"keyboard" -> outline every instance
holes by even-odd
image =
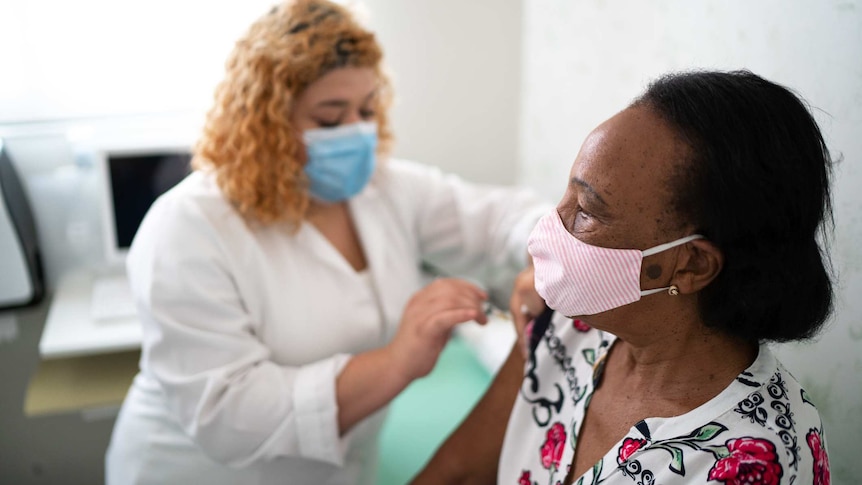
[[[99,276],[94,279],[92,292],[91,313],[93,320],[100,321],[112,321],[134,317],[136,313],[135,304],[126,275]]]

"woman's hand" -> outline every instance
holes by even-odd
[[[458,324],[472,320],[485,324],[487,319],[482,309],[487,294],[477,286],[464,280],[447,278],[437,280],[416,293],[407,304],[398,331],[393,339],[387,346],[359,354],[350,359],[336,380],[336,394],[339,431],[342,436],[357,423],[388,403],[414,379],[425,376],[432,370],[448,340],[452,330]]]
[[[527,359],[529,341],[533,320],[544,311],[546,305],[544,301],[535,290],[533,265],[530,265],[516,277],[509,308],[512,315],[517,335],[517,345],[523,357]]]
[[[400,375],[409,381],[427,375],[433,368],[439,356],[449,339],[452,329],[458,324],[473,320],[483,324],[488,321],[483,309],[483,304],[488,298],[487,293],[474,284],[464,280],[453,278],[442,278],[436,280],[415,294],[407,304],[397,333],[388,347],[392,360],[392,364]]]

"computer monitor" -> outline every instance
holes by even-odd
[[[191,154],[188,148],[180,147],[161,147],[157,148],[103,151],[100,156],[102,171],[103,202],[106,255],[109,264],[119,264],[123,262],[139,226],[150,207],[156,199],[183,179],[190,171]]]

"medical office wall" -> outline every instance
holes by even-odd
[[[857,458],[859,437],[862,432],[862,191],[862,30],[862,2],[855,0],[701,0],[606,1],[602,0],[553,0],[540,2],[524,1],[524,17],[520,180],[558,199],[565,187],[561,184],[584,138],[594,127],[628,104],[646,85],[649,80],[666,71],[696,68],[748,69],[798,91],[809,101],[835,157],[844,159],[835,167],[835,235],[831,252],[838,279],[836,313],[823,334],[812,343],[777,346],[778,356],[814,397],[825,419],[834,483],[862,483],[862,471]]]
[[[245,0],[241,2],[191,0],[139,2],[96,0],[26,2],[18,0],[0,0],[0,17],[6,20],[0,34],[0,124],[11,122],[180,112],[201,117],[211,103],[213,90],[222,75],[224,62],[234,42],[254,19],[266,12],[278,0]],[[403,2],[396,0],[342,0],[360,13],[382,42],[396,91],[393,119],[397,141],[395,155],[430,163],[481,182],[513,182],[517,159],[522,1],[518,0],[427,0]]]

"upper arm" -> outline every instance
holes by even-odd
[[[427,465],[413,481],[414,485],[447,483],[454,484],[496,484],[497,468],[508,420],[522,382],[524,361],[517,348],[513,347],[512,351],[482,398],[461,424],[440,447]]]
[[[439,169],[406,162],[392,164],[390,172],[394,178],[392,196],[398,207],[410,206],[410,226],[417,236],[417,247],[422,261],[446,276],[465,277],[479,281],[489,290],[498,306],[506,306],[514,277],[527,265],[526,241],[537,219],[553,206],[529,190],[510,186],[497,186],[471,183],[451,174],[445,174]]]

